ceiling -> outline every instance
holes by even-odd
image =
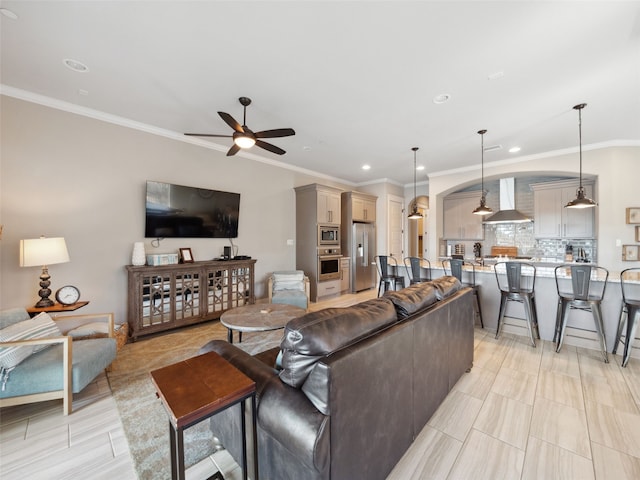
[[[385,2],[159,1],[49,1],[1,1],[0,7],[12,11],[18,19],[1,16],[1,81],[3,93],[134,125],[227,152],[232,140],[182,137],[183,132],[232,133],[216,112],[225,111],[242,123],[241,95],[253,100],[247,111],[247,124],[253,131],[289,127],[296,130],[296,136],[268,140],[288,152],[282,157],[254,147],[249,156],[269,163],[278,162],[356,184],[385,180],[405,185],[413,183],[413,147],[418,145],[417,163],[426,169],[417,174],[420,182],[430,174],[462,168],[480,169],[480,129],[487,129],[484,146],[502,145],[502,149],[485,152],[484,165],[578,147],[578,117],[573,105],[587,102],[582,114],[584,146],[640,145],[640,2],[442,1]],[[79,74],[63,65],[63,59],[72,59],[87,65],[88,71]],[[450,100],[438,105],[432,100],[439,94],[450,94]],[[519,153],[508,153],[512,146],[522,147]]]

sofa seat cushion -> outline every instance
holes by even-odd
[[[307,314],[292,320],[287,324],[281,344],[282,354],[282,369],[279,374],[282,381],[298,389],[303,383],[320,358],[345,347],[397,321],[396,311],[391,301],[384,298],[377,298],[345,308],[330,308]]]
[[[442,300],[452,295],[462,288],[462,284],[456,277],[452,276],[443,276],[431,282],[436,289],[436,293],[438,300]]]
[[[32,355],[14,368],[5,386],[5,390],[0,392],[0,398],[7,398],[17,396],[61,390],[63,389],[63,346],[59,343]],[[109,366],[116,357],[116,341],[112,338],[102,338],[73,342],[72,351],[73,364],[72,375],[72,393],[78,393],[92,381],[102,371]]]
[[[14,323],[0,330],[0,341],[3,342],[39,339],[44,338],[61,336],[62,335],[57,325],[47,313],[43,312],[32,318]],[[10,371],[27,358],[33,354],[50,346],[51,345],[26,345],[22,346],[10,346],[0,348],[0,368],[4,371]]]
[[[417,312],[432,305],[438,301],[436,287],[430,282],[424,282],[411,285],[398,291],[389,291],[385,292],[384,297],[392,301],[396,309],[399,319],[404,319]]]

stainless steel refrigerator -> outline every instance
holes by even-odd
[[[375,224],[353,222],[352,227],[352,244],[350,250],[351,259],[352,289],[355,292],[361,291],[375,287],[376,281],[375,252]]]

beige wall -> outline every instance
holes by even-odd
[[[635,227],[625,224],[625,207],[639,206],[637,186],[640,169],[640,147],[610,147],[583,151],[583,175],[597,177],[597,191],[594,199],[599,203],[596,209],[596,220],[598,239],[598,263],[612,271],[619,271],[625,268],[640,266],[640,262],[622,262],[621,257],[621,247],[616,246],[616,240],[620,239],[622,244],[635,243]],[[484,164],[485,179],[494,179],[506,176],[533,175],[561,175],[565,174],[576,175],[579,163],[578,153],[567,154],[533,159],[494,166]],[[430,206],[429,231],[437,233],[429,235],[429,252],[438,252],[437,243],[442,234],[442,212],[443,198],[449,193],[472,184],[479,183],[479,170],[452,173],[444,175],[432,176],[429,183]]]
[[[19,239],[61,236],[66,240],[72,262],[50,266],[53,291],[66,284],[76,285],[80,289],[82,298],[91,302],[82,312],[114,311],[118,322],[124,321],[126,312],[126,278],[124,266],[130,264],[133,242],[144,241],[148,253],[176,252],[179,247],[190,247],[197,261],[220,256],[228,239],[164,239],[158,248],[153,248],[144,236],[145,180],[152,180],[241,193],[239,236],[234,242],[240,253],[256,258],[256,295],[263,297],[266,275],[273,270],[295,268],[295,246],[287,246],[287,239],[295,239],[295,186],[315,182],[336,185],[334,182],[236,156],[227,157],[221,152],[8,97],[1,96],[0,223],[4,227],[0,248],[0,308],[31,306],[37,299],[39,267],[21,268],[18,264]]]

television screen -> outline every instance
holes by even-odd
[[[240,194],[150,181],[146,183],[146,205],[145,238],[236,238],[238,234],[238,227]]]

